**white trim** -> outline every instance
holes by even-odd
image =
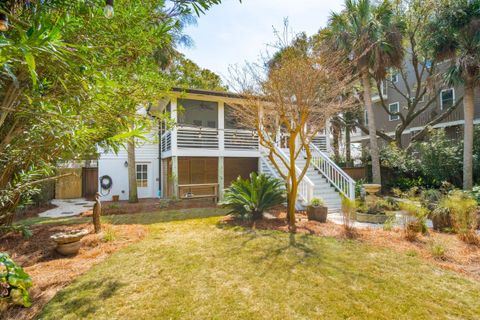
[[[455,93],[455,88],[451,87],[453,88],[449,88],[441,90],[440,95],[440,108],[443,112],[444,109],[443,104],[442,94],[447,91],[451,90],[452,92],[452,99],[453,97],[452,105],[454,105],[456,100]]]
[[[437,124],[432,127],[436,129],[441,128],[451,127],[450,126],[464,125],[465,120],[458,120],[456,121],[446,122]],[[351,139],[351,143],[360,142],[364,140],[368,140],[370,136],[366,135],[364,136],[360,136],[352,137]],[[417,126],[419,127],[414,127],[406,129],[403,133],[404,134],[408,134],[417,131],[421,130],[425,127],[423,126]],[[480,118],[474,120],[474,125],[480,125]],[[393,136],[396,134],[393,132],[384,133],[389,136]]]
[[[395,113],[399,113],[400,111],[400,104],[399,102],[395,102],[388,105],[388,107],[389,112],[393,112],[391,109],[392,106],[396,105],[397,107],[397,111],[395,111]],[[398,115],[394,115],[393,117],[390,113],[389,115],[388,113],[389,121],[396,121],[400,120],[400,116]]]
[[[390,75],[390,79],[391,83],[395,84],[398,83],[399,79],[399,73],[397,72],[391,72]],[[394,76],[396,80],[394,82],[393,78]]]

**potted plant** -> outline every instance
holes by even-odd
[[[307,208],[307,214],[308,220],[314,220],[319,222],[324,223],[326,222],[328,213],[328,209],[325,205],[323,200],[319,198],[313,198]]]

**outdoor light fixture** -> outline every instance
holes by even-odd
[[[128,165],[128,161],[125,161],[124,164],[124,165],[127,169]]]
[[[4,32],[8,31],[9,27],[8,19],[6,15],[7,14],[0,13],[0,32]]]
[[[114,10],[113,6],[114,4],[114,0],[106,0],[106,4],[104,8],[104,14],[107,19],[109,19],[113,18],[114,14]]]

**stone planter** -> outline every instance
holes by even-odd
[[[370,214],[357,212],[356,215],[356,221],[365,223],[382,224],[383,224],[387,221],[388,217],[386,214]]]
[[[381,185],[379,184],[363,184],[363,186],[366,192],[370,195],[374,195],[380,191],[381,187]]]
[[[71,230],[73,231],[62,232],[52,235],[51,238],[57,245],[55,249],[59,253],[63,255],[73,255],[79,252],[81,244],[80,240],[86,235],[88,234],[88,230]]]
[[[307,209],[307,214],[308,220],[314,220],[323,223],[325,223],[327,219],[328,212],[328,208],[326,207],[318,206],[320,207],[309,206]]]

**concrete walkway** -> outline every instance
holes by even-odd
[[[79,215],[85,211],[93,209],[94,201],[88,201],[84,199],[67,199],[63,200],[55,199],[51,202],[58,207],[46,211],[39,214],[40,217],[56,218],[61,217],[68,217],[75,216]]]

